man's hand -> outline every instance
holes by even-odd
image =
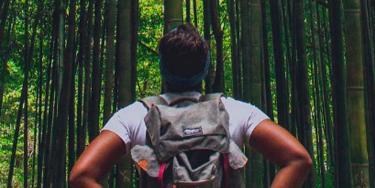
[[[99,183],[101,179],[112,167],[126,152],[126,147],[124,143],[119,136],[109,131],[102,131],[99,136],[95,138],[85,150],[79,158],[75,164],[70,174],[69,179],[69,184],[74,188],[94,188],[101,187],[100,183]]]
[[[308,176],[311,170],[312,164],[311,158],[306,150],[299,141],[283,128],[277,125],[271,120],[264,120],[256,127],[251,135],[250,140],[250,144],[254,149],[263,154],[265,158],[283,167],[279,170],[274,179],[271,188],[290,188],[301,187],[303,183]]]

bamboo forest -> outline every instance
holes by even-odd
[[[0,187],[51,187],[55,188],[70,187],[68,181],[72,166],[88,144],[96,137],[109,118],[118,110],[144,97],[161,94],[162,82],[159,69],[158,41],[164,34],[183,23],[192,23],[210,45],[211,66],[203,85],[203,93],[222,92],[227,96],[256,105],[273,120],[293,134],[305,146],[313,161],[313,167],[303,187],[375,188],[375,0],[162,0],[0,0]],[[280,167],[267,161],[258,153],[250,148],[243,147],[249,160],[244,172],[246,188],[269,188]],[[102,181],[102,186],[108,188],[138,187],[139,174],[127,154],[112,169]]]

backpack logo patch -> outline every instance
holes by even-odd
[[[185,136],[192,136],[203,135],[202,127],[198,127],[196,128],[183,128],[184,137]]]

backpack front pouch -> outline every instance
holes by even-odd
[[[178,187],[219,187],[221,180],[222,174],[222,170],[220,167],[220,152],[212,152],[209,154],[208,161],[203,160],[201,164],[199,159],[194,159],[190,153],[181,152],[173,158],[173,176],[174,184]],[[199,150],[195,152],[200,152]]]

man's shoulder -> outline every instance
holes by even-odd
[[[226,106],[232,106],[237,107],[248,108],[254,106],[251,103],[242,101],[240,100],[238,100],[228,96],[223,96],[222,95],[221,100],[224,104]]]
[[[136,101],[118,110],[115,115],[116,115],[121,119],[126,118],[127,120],[128,121],[132,119],[138,119],[142,118],[142,120],[147,113],[147,110],[144,105],[141,102],[137,101]]]

